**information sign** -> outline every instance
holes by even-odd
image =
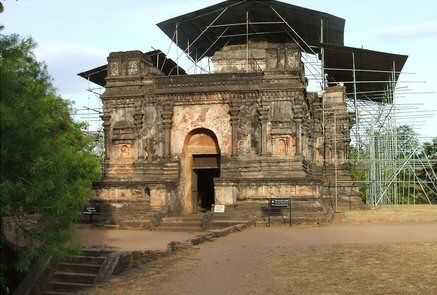
[[[225,205],[214,205],[214,213],[224,213],[225,211]]]
[[[271,199],[271,207],[278,207],[285,208],[289,208],[291,203],[291,199]]]

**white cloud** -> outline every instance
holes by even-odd
[[[425,22],[401,26],[386,27],[369,31],[369,34],[377,39],[393,41],[401,41],[404,39],[414,40],[421,39],[433,39],[437,38],[437,21],[429,21]]]

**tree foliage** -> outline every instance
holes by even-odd
[[[70,226],[80,215],[92,195],[92,182],[98,180],[100,173],[99,161],[92,153],[92,139],[81,132],[84,126],[73,121],[70,112],[70,104],[57,95],[45,65],[36,61],[32,51],[36,45],[31,38],[22,38],[17,35],[0,35],[0,84],[1,162],[0,188],[1,192],[2,239],[4,239],[3,219],[13,220],[23,233],[26,246],[17,263],[18,269],[22,271],[27,270],[32,261],[48,262],[49,257],[64,257],[70,247]]]

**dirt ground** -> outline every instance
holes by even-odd
[[[432,206],[430,205],[400,205],[396,206],[379,206],[372,210],[351,211],[347,211],[342,214],[340,214],[338,220],[343,224],[370,224],[404,223],[431,222],[437,222],[437,205]]]
[[[124,275],[114,277],[110,283],[92,291],[88,294],[437,294],[437,221],[428,223],[394,224],[342,224],[331,226],[309,226],[258,228],[254,227],[239,233],[235,233],[197,247],[157,261]]]

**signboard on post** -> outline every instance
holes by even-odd
[[[225,211],[225,205],[214,205],[214,213],[224,213]]]
[[[291,218],[291,202],[292,202],[291,198],[270,198],[269,201],[268,211],[269,210],[268,216],[269,214],[268,221],[268,225],[270,228],[270,220],[271,210],[273,209],[282,211],[283,208],[289,209],[289,225],[291,226],[292,223]]]
[[[271,207],[289,208],[291,207],[291,199],[271,199]]]
[[[85,210],[81,213],[84,215],[89,215],[90,217],[90,223],[93,223],[93,216],[95,215],[99,215],[101,214],[100,209],[100,207],[89,206],[85,208]]]
[[[92,206],[88,206],[83,212],[84,215],[92,215],[96,213],[97,211],[97,209],[96,208]]]

